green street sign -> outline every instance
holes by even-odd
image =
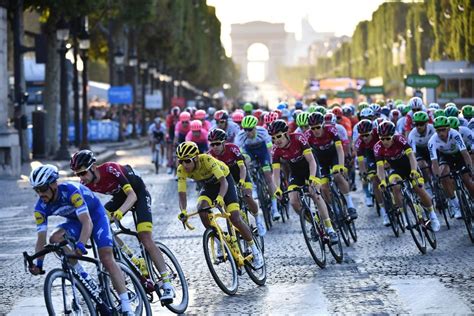
[[[343,92],[345,91],[339,91],[338,93],[337,91],[336,97],[339,98],[355,98],[355,93],[353,91],[349,91]]]
[[[384,87],[382,86],[368,86],[364,85],[360,90],[360,93],[366,95],[380,94],[384,94]]]
[[[451,91],[453,92],[445,91],[447,92],[442,92],[439,97],[443,99],[452,99],[457,98],[459,97],[459,93],[457,92]]]
[[[405,85],[410,87],[421,88],[425,87],[426,88],[434,88],[438,87],[441,81],[440,76],[431,74],[425,75],[409,74],[405,80]]]

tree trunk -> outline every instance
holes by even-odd
[[[45,26],[45,30],[47,37],[47,61],[45,69],[45,86],[43,98],[46,112],[47,110],[46,123],[46,142],[48,155],[54,155],[58,149],[59,143],[58,131],[59,121],[58,112],[59,114],[59,96],[60,78],[59,65],[58,42],[56,38],[55,27],[55,22],[50,19]]]

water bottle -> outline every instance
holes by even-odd
[[[134,264],[138,267],[141,273],[145,278],[148,277],[149,274],[147,269],[145,259],[140,257],[134,256],[131,259]]]
[[[98,291],[98,286],[96,283],[87,272],[83,271],[80,274],[80,275],[87,285],[89,286],[91,291],[94,292]]]

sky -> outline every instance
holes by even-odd
[[[263,21],[277,23],[285,23],[285,28],[287,32],[295,32],[298,38],[300,30],[301,19],[307,15],[310,23],[316,31],[323,32],[335,32],[336,36],[345,35],[351,36],[358,22],[365,20],[370,20],[373,12],[377,9],[379,5],[387,1],[377,0],[331,0],[327,1],[323,0],[207,0],[207,4],[216,7],[216,14],[220,21],[222,26],[221,33],[221,39],[226,51],[227,55],[231,57],[231,44],[230,33],[231,29],[230,25],[236,23],[244,23],[252,21]]]

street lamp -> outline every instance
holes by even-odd
[[[79,36],[79,48],[81,52],[81,58],[83,62],[82,81],[82,131],[80,149],[89,149],[90,147],[88,141],[88,122],[89,118],[88,111],[88,95],[87,91],[88,83],[88,51],[90,47],[90,37],[88,31],[88,22],[86,16],[84,20],[84,25]]]
[[[57,40],[60,41],[60,48],[57,50],[60,55],[60,107],[61,111],[60,116],[61,120],[61,131],[60,146],[56,154],[56,160],[70,160],[70,154],[68,150],[68,94],[67,88],[68,88],[66,64],[66,56],[65,56],[67,52],[66,43],[69,37],[69,26],[65,20],[61,18],[56,25],[56,32]]]
[[[138,59],[134,50],[129,55],[129,66],[131,67],[132,71],[132,80],[133,94],[132,115],[132,132],[131,137],[136,139],[137,135],[136,124],[136,67],[138,64]]]
[[[157,68],[155,64],[156,63],[151,63],[149,67],[150,81],[150,93],[153,94],[154,92],[154,80],[157,72]]]
[[[114,55],[114,62],[116,66],[118,74],[117,73],[118,81],[118,85],[121,86],[123,85],[123,75],[124,55],[123,51],[119,48],[118,48]],[[123,104],[119,104],[118,107],[119,107],[118,122],[119,126],[118,137],[118,141],[120,142],[124,141],[123,130],[122,122],[123,116]]]
[[[145,103],[147,78],[148,74],[148,62],[145,60],[141,60],[139,66],[141,71],[142,77],[141,83],[142,89],[142,108],[141,119],[142,123],[141,136],[145,136],[147,135],[146,122],[146,110]]]

